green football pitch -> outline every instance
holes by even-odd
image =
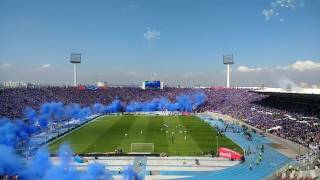
[[[69,143],[75,153],[97,153],[114,152],[116,148],[121,148],[126,153],[131,152],[131,143],[154,143],[154,153],[165,153],[169,155],[174,155],[189,156],[198,155],[212,151],[216,151],[217,145],[217,131],[208,124],[194,116],[154,116],[132,115],[123,115],[121,116],[104,116],[99,118],[52,143],[49,147],[51,152],[56,152],[60,145],[64,143]],[[218,136],[218,147],[225,147],[241,152],[243,151],[240,147],[225,136]],[[172,136],[174,137],[172,142]]]

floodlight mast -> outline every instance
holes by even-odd
[[[74,67],[74,73],[73,75],[74,77],[73,76],[74,80],[73,84],[76,88],[77,84],[77,64],[80,64],[81,62],[81,53],[71,53],[70,58],[70,63],[72,63]]]
[[[230,64],[227,64],[227,88],[231,87],[230,86]]]
[[[73,63],[74,69],[74,84],[73,82],[74,86],[77,86],[77,64],[75,63]]]
[[[227,54],[223,55],[223,64],[227,65],[227,88],[230,88],[230,65],[234,64],[233,58],[233,54]]]

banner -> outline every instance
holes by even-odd
[[[189,112],[182,112],[182,116],[190,116],[192,114]]]
[[[77,90],[86,90],[86,87],[81,85],[79,85],[78,87],[77,85]]]
[[[240,160],[242,159],[242,155],[239,153],[230,149],[222,147],[221,146],[218,150],[220,158],[221,157],[223,157],[236,160]]]

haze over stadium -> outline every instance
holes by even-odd
[[[48,1],[32,0],[28,1],[0,0],[0,179],[46,179],[191,179],[200,180],[223,179],[320,179],[320,1],[316,0],[204,1],[179,0],[149,1],[99,1]]]

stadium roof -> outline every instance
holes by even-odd
[[[279,88],[261,88],[257,89],[252,89],[251,92],[255,92],[261,94],[270,95],[272,96],[297,98],[313,100],[314,101],[319,101],[320,99],[320,89],[306,89],[300,88],[289,91],[285,89]]]
[[[259,92],[263,92],[276,93],[280,93],[297,94],[309,94],[320,95],[320,89],[299,88],[293,89],[290,91],[287,90],[282,88],[265,88],[261,89],[261,88],[254,91]]]

